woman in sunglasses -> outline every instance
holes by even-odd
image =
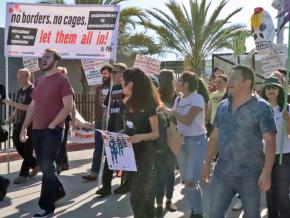
[[[262,97],[270,103],[273,109],[277,127],[276,144],[276,154],[274,166],[273,166],[271,182],[272,184],[270,189],[267,193],[268,218],[285,218],[290,217],[290,201],[289,197],[290,175],[290,141],[288,137],[290,134],[290,126],[289,105],[287,106],[287,110],[283,112],[284,98],[284,94],[285,94],[280,81],[277,77],[270,77],[265,80],[264,85],[262,91]],[[279,155],[282,148],[283,160],[282,165],[279,165]],[[286,132],[283,131],[283,119],[287,126]],[[283,147],[283,150],[281,142],[281,134],[284,138]]]

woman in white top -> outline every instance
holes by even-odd
[[[268,218],[290,218],[290,201],[289,197],[290,175],[290,141],[288,137],[290,134],[290,127],[289,104],[287,108],[287,111],[283,111],[284,97],[284,91],[280,82],[278,78],[274,77],[270,77],[265,80],[264,86],[262,90],[262,97],[270,103],[273,109],[277,127],[276,144],[276,154],[275,161],[272,172],[271,187],[267,194]],[[281,151],[283,154],[283,160],[282,165],[279,165],[279,155]],[[286,124],[287,128],[286,132],[283,131],[283,119]],[[281,135],[283,135],[283,146],[282,148]]]
[[[198,218],[202,217],[202,192],[199,184],[203,159],[204,159],[206,150],[206,132],[204,120],[205,120],[205,103],[203,97],[196,92],[198,84],[198,77],[193,72],[184,72],[177,81],[176,85],[176,89],[182,93],[182,96],[176,97],[173,109],[171,109],[164,107],[164,111],[170,115],[175,117],[177,121],[177,127],[184,139],[184,142],[181,146],[178,159],[182,179],[185,183],[186,195],[190,203],[192,212],[190,217]]]

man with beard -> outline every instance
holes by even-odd
[[[38,204],[41,210],[32,217],[36,218],[41,217],[49,217],[53,216],[55,208],[55,202],[65,196],[65,191],[56,171],[55,165],[55,161],[62,141],[64,121],[73,108],[73,91],[67,77],[59,73],[57,68],[61,57],[55,49],[46,49],[42,57],[40,66],[41,70],[45,72],[45,75],[38,80],[32,94],[32,100],[28,108],[23,126],[22,127],[20,135],[20,141],[25,142],[27,138],[27,129],[32,121],[32,137],[35,149],[38,166],[39,166],[43,174],[41,192]]]
[[[103,129],[104,124],[102,123],[104,107],[103,103],[108,93],[110,87],[110,83],[112,70],[112,66],[110,65],[106,65],[101,68],[101,72],[102,78],[103,83],[96,88],[95,113],[95,128],[98,129]],[[98,173],[99,175],[100,166],[102,155],[102,147],[103,143],[101,135],[96,133],[95,138],[95,147],[93,155],[93,159],[91,171],[89,175],[82,176],[83,179],[87,181],[95,181],[97,178]],[[93,125],[89,126],[93,128]]]

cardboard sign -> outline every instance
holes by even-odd
[[[133,67],[136,68],[138,68],[144,72],[144,73],[149,74],[159,74],[161,62],[159,61],[146,56],[138,54],[136,57]]]

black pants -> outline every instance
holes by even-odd
[[[17,151],[23,159],[23,160],[20,171],[19,176],[22,176],[27,177],[29,174],[29,170],[34,168],[37,166],[37,162],[35,157],[33,155],[33,146],[31,134],[31,130],[28,129],[28,138],[26,142],[24,143],[23,144],[20,140],[20,134],[21,130],[15,129],[14,128],[12,137],[14,145]]]
[[[57,174],[55,166],[55,162],[60,145],[62,140],[63,134],[63,128],[57,128],[55,129],[51,129],[33,130],[32,134],[33,136],[33,143],[34,143],[37,160],[37,162],[43,174],[42,179],[42,183],[41,192],[38,204],[40,208],[50,212],[54,211],[55,207],[54,203],[64,191],[63,186]]]
[[[67,117],[65,120],[65,126],[63,139],[61,144],[60,147],[57,157],[56,162],[57,166],[66,165],[68,165],[68,156],[66,147],[67,143],[69,128],[70,128],[69,121],[70,119]]]
[[[107,159],[105,159],[104,167],[103,172],[102,178],[103,188],[107,189],[111,189],[111,184],[113,176],[113,171],[109,169]]]
[[[272,172],[272,177],[271,181],[272,181],[271,187],[266,196],[267,197],[268,217],[269,218],[289,218],[290,216],[290,201],[289,197],[290,175],[290,153],[288,153],[283,155],[283,162],[281,166],[279,164],[279,155],[276,155],[275,160],[275,161]]]
[[[154,181],[155,177],[154,168],[155,159],[154,152],[146,152],[142,153],[136,154],[135,155],[137,167],[137,172],[130,174],[130,185],[131,193],[130,200],[134,216],[134,218],[150,218],[154,217],[155,211],[154,207],[155,195],[155,190]],[[146,146],[145,142],[144,144],[136,145],[139,146]]]
[[[177,160],[175,155],[169,150],[168,150],[156,154],[155,168],[156,172],[155,186],[156,190],[156,203],[160,205],[162,205],[164,196],[165,194],[167,199],[172,199],[173,195],[174,186],[175,180],[175,176],[174,172],[176,168]]]

